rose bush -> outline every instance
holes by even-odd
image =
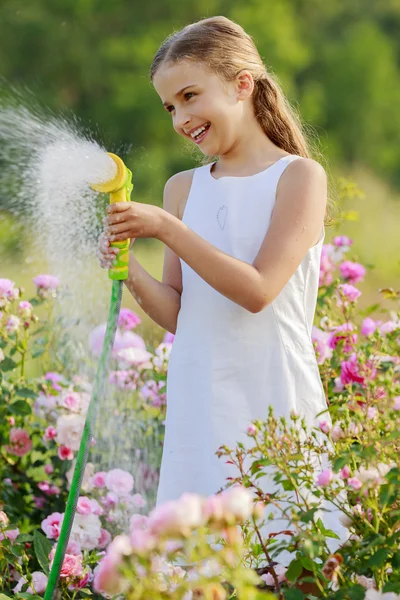
[[[106,420],[95,434],[92,451],[95,460],[88,463],[60,579],[63,599],[110,597],[122,593],[129,599],[267,598],[272,595],[289,600],[316,597],[379,600],[400,598],[399,440],[400,422],[400,343],[399,294],[390,288],[379,291],[389,309],[379,302],[363,310],[359,310],[360,285],[368,272],[352,253],[352,239],[337,235],[322,251],[318,302],[312,337],[329,411],[319,415],[313,429],[294,413],[288,421],[276,418],[271,410],[263,422],[244,423],[248,442],[216,450],[220,458],[236,465],[237,477],[227,482],[227,490],[208,499],[189,494],[153,510],[164,431],[166,374],[173,336],[167,333],[159,346],[150,348],[136,331],[141,319],[128,309],[121,310],[106,397],[111,399],[105,410],[115,430],[126,424],[134,433],[118,451],[138,443],[131,473],[119,463],[107,465],[112,446]],[[64,514],[66,500],[91,392],[91,370],[78,371],[82,355],[75,356],[66,340],[66,327],[53,309],[61,281],[47,274],[35,278],[36,296],[24,300],[23,290],[7,279],[0,279],[0,439],[1,445],[0,510],[0,597],[42,597]],[[94,367],[101,348],[106,326],[100,324],[89,337]],[[27,363],[33,355],[40,363],[41,375],[26,378]],[[34,312],[46,308],[46,322],[41,322]],[[336,529],[347,528],[344,541],[337,540]]]

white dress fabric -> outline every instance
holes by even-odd
[[[239,440],[246,446],[253,445],[245,430],[253,419],[264,420],[271,404],[276,415],[288,417],[293,410],[305,417],[310,425],[314,424],[316,414],[325,410],[327,406],[311,336],[317,297],[321,251],[325,234],[323,228],[318,243],[309,249],[296,271],[274,301],[260,312],[253,314],[221,294],[200,277],[194,270],[181,259],[183,288],[176,332],[169,361],[167,380],[167,407],[165,436],[157,500],[157,505],[178,498],[185,492],[196,493],[206,496],[216,493],[227,483],[225,478],[239,476],[235,467],[226,463],[226,458],[218,458],[215,453],[223,443],[233,450]],[[278,181],[288,164],[303,157],[288,154],[262,172],[246,177],[226,176],[216,179],[212,176],[210,163],[195,170],[182,221],[200,236],[227,254],[251,264],[256,257],[268,228],[275,201]]]

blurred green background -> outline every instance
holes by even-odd
[[[55,111],[66,111],[77,116],[110,151],[130,147],[124,158],[133,172],[135,200],[162,205],[162,192],[166,180],[178,171],[199,165],[202,156],[197,149],[190,147],[174,133],[171,122],[149,80],[148,73],[153,56],[166,36],[191,22],[214,15],[224,15],[238,22],[251,34],[267,67],[276,73],[288,98],[312,130],[334,187],[340,176],[350,178],[363,192],[363,197],[345,198],[340,208],[352,216],[352,220],[344,220],[338,229],[327,229],[327,242],[336,234],[347,234],[354,238],[352,257],[372,268],[365,282],[359,285],[363,293],[361,305],[376,302],[378,287],[398,286],[400,265],[400,168],[400,0],[329,0],[187,0],[135,2],[124,0],[3,0],[0,4],[0,72],[7,84],[28,88],[41,103]],[[34,233],[22,227],[9,212],[9,198],[0,190],[0,277],[8,277],[32,291],[32,276],[46,271],[45,258],[31,255],[29,242]],[[158,241],[138,240],[133,248],[138,260],[156,277],[161,279],[163,247]],[[124,303],[143,314],[132,298],[125,294]],[[145,321],[145,327],[153,332],[153,325]]]

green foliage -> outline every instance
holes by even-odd
[[[385,0],[379,3],[335,0],[328,3],[317,0],[287,0],[280,2],[269,0],[198,0],[189,4],[181,0],[172,4],[155,1],[149,4],[137,3],[64,0],[56,3],[46,0],[3,0],[0,9],[0,59],[3,75],[9,83],[27,85],[41,101],[52,109],[71,110],[90,128],[100,132],[110,150],[129,148],[128,165],[132,168],[138,197],[160,204],[162,188],[167,178],[177,171],[193,166],[193,155],[173,131],[171,122],[149,80],[148,74],[153,57],[164,39],[175,30],[204,17],[222,14],[237,21],[252,35],[266,65],[278,75],[289,99],[320,136],[324,152],[341,163],[361,162],[400,185],[397,165],[400,124],[397,108],[400,100],[399,51],[400,10],[398,3]]]

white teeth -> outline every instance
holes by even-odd
[[[206,126],[203,126],[201,127],[190,134],[192,138],[194,138],[198,136],[201,133],[206,130]]]

